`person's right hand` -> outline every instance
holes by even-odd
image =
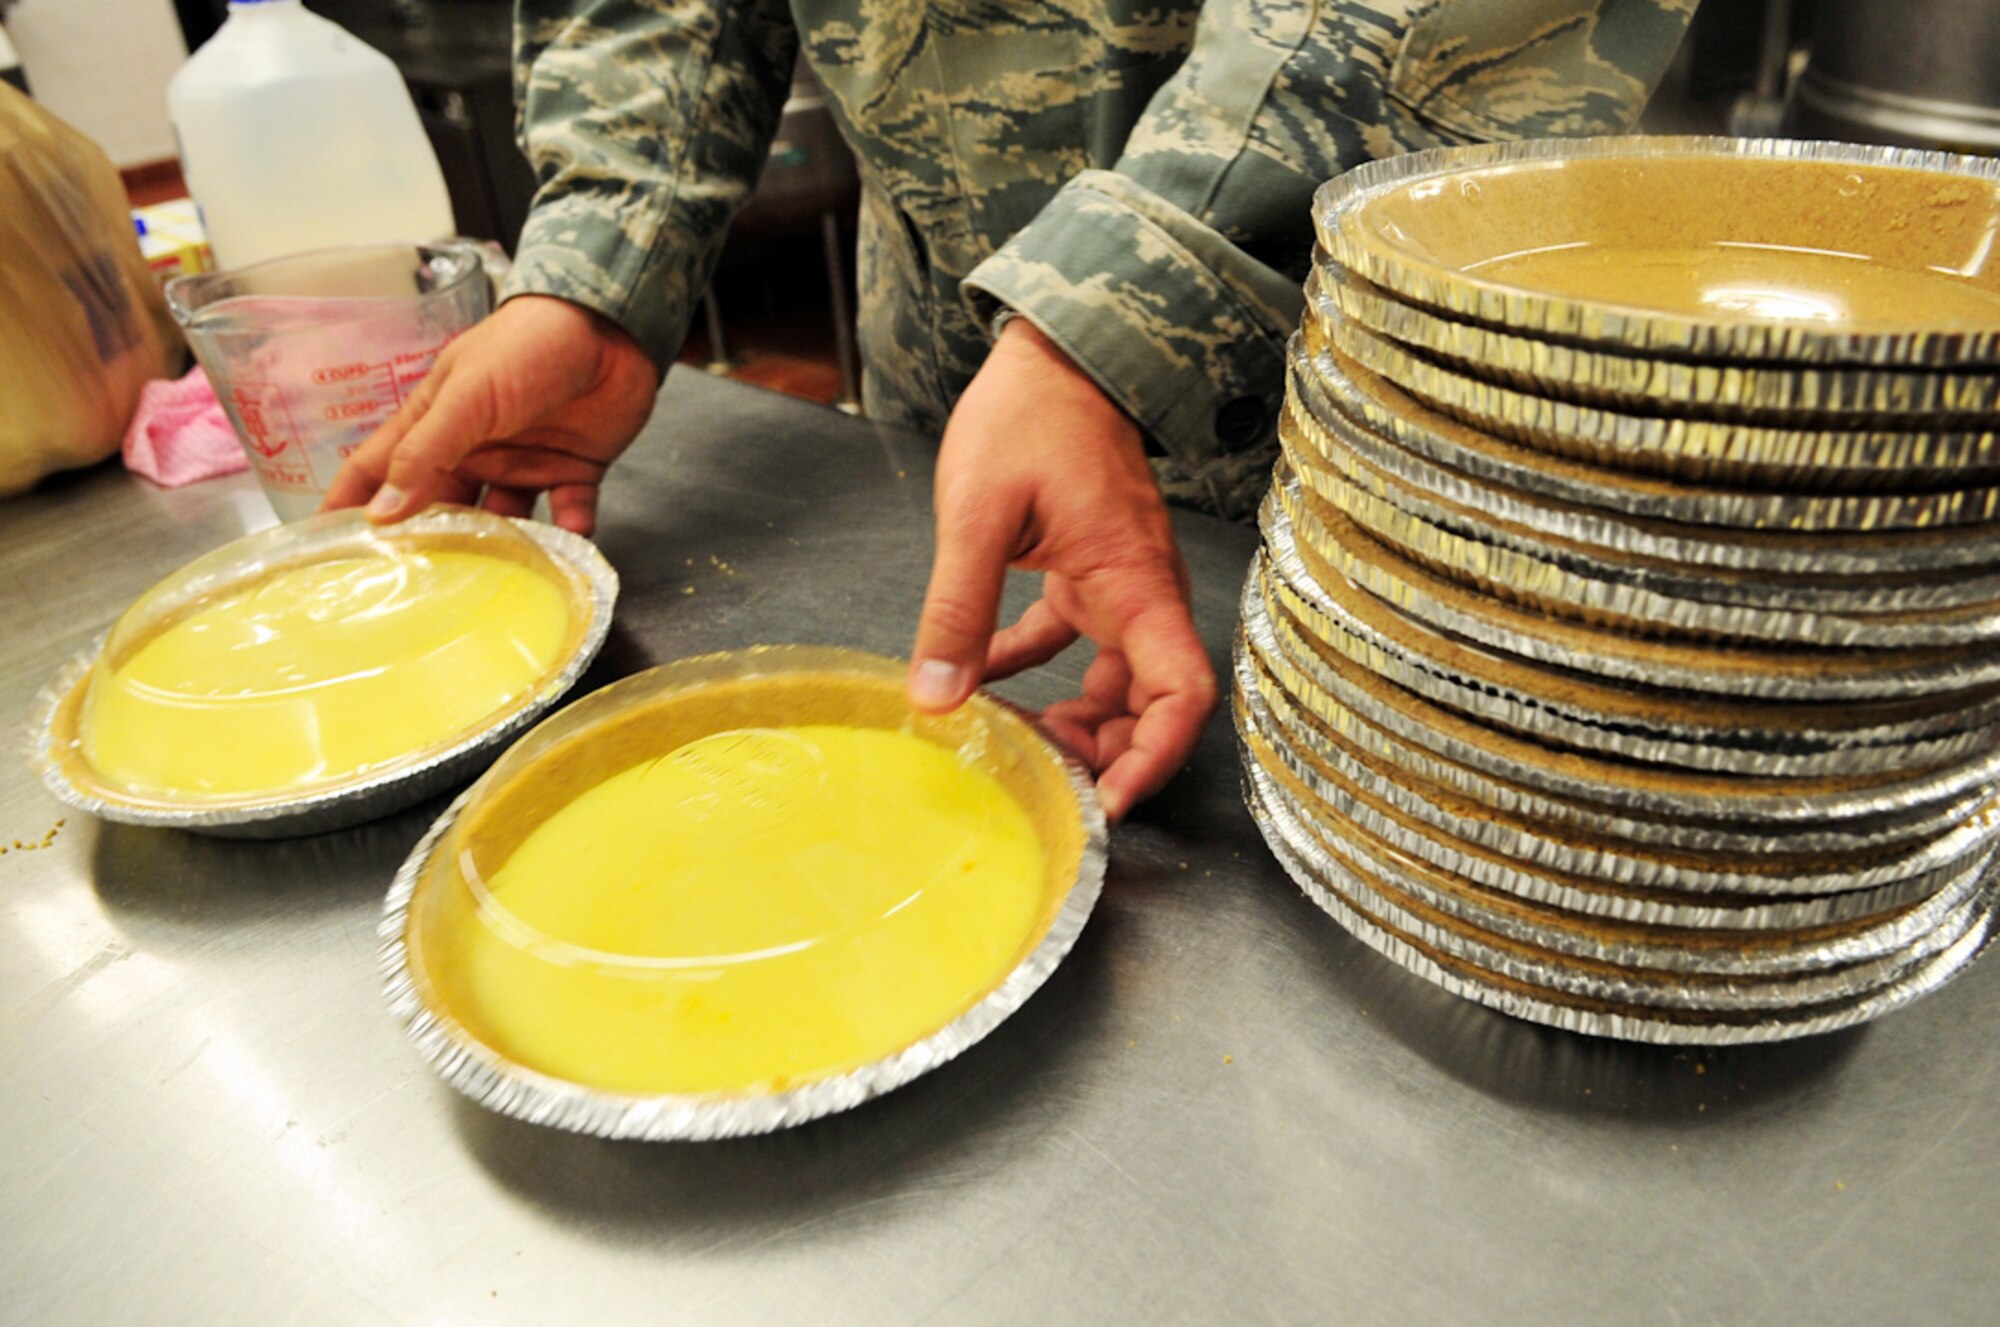
[[[1137,802],[1160,788],[1190,756],[1218,699],[1218,683],[1192,617],[1187,573],[1137,425],[1054,341],[1023,317],[1008,323],[946,423],[936,470],[937,548],[909,674],[909,699],[918,710],[943,713],[964,702],[978,684],[1042,665],[1086,637],[1097,652],[1083,677],[1083,694],[1044,709],[1043,723],[1096,772],[1106,819],[1116,822]],[[994,633],[1008,565],[1043,573],[1043,594],[1013,625]]]
[[[381,523],[401,519],[436,501],[476,504],[503,515],[527,516],[543,491],[548,492],[552,522],[582,535],[594,530],[599,485],[608,466],[624,451],[651,413],[661,380],[650,358],[626,332],[596,312],[551,296],[517,296],[449,344],[397,413],[354,451],[330,485],[323,510],[366,504],[369,518]]]

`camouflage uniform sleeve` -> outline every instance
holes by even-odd
[[[1282,389],[1282,343],[1302,312],[1301,283],[1310,253],[1309,197],[1320,182],[1363,160],[1468,139],[1619,132],[1635,119],[1680,43],[1694,0],[1211,0],[1203,6],[1188,57],[1148,105],[1113,168],[1088,170],[1071,180],[1030,223],[969,274],[964,287],[976,318],[1010,306],[1050,334],[1190,474],[1227,463],[1231,454],[1268,446]]]
[[[711,272],[729,221],[748,196],[765,158],[788,89],[797,43],[786,0],[516,0],[516,96],[519,137],[539,183],[502,298],[528,293],[560,296],[608,316],[627,330],[663,370],[675,355]]]

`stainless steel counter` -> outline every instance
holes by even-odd
[[[715,1145],[607,1144],[504,1120],[461,1102],[419,1063],[377,993],[375,923],[391,874],[440,804],[335,836],[257,845],[102,825],[63,811],[11,749],[0,766],[0,1237],[0,1320],[11,1323],[1222,1322],[1957,1323],[1991,1319],[2000,1283],[1992,1236],[2000,1213],[2000,958],[1879,1025],[1801,1043],[1700,1053],[1594,1041],[1506,1020],[1409,978],[1346,936],[1282,877],[1241,808],[1227,724],[1217,719],[1189,770],[1115,836],[1106,895],[1076,952],[1018,1016],[959,1060],[878,1102],[780,1135]],[[599,542],[625,579],[618,625],[586,688],[670,657],[757,642],[814,641],[904,652],[929,564],[928,447],[817,408],[679,370],[649,433],[613,477]],[[41,682],[152,580],[245,529],[248,477],[163,493],[108,466],[0,505],[0,708],[18,726]],[[1221,659],[1252,532],[1193,518],[1181,523],[1205,637]],[[1006,690],[1036,704],[1074,684],[1083,661],[1067,661]]]

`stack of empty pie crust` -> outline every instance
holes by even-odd
[[[1250,799],[1270,846],[1306,892],[1373,948],[1449,989],[1520,1016],[1585,1032],[1664,1043],[1753,1041],[1804,1035],[1869,1019],[1939,986],[1969,963],[1989,936],[2000,862],[2000,162],[1795,141],[1624,139],[1503,145],[1425,153],[1365,166],[1324,187],[1314,205],[1321,250],[1291,353],[1281,464],[1262,515],[1264,545],[1245,588],[1234,700]]]

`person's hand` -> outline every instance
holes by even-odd
[[[940,713],[961,704],[982,680],[1002,678],[1048,661],[1082,636],[1094,641],[1098,654],[1085,675],[1083,697],[1048,707],[1043,721],[1097,772],[1105,814],[1114,821],[1165,782],[1189,756],[1217,700],[1217,683],[1190,615],[1187,577],[1137,427],[1056,345],[1024,319],[1011,319],[947,422],[935,475],[937,550],[911,665],[908,695],[918,709]],[[1043,596],[1013,625],[994,635],[1005,571],[1010,564],[1044,573]]]
[[[368,516],[379,522],[399,520],[436,501],[476,504],[506,516],[529,516],[540,493],[548,491],[552,521],[586,536],[594,529],[599,481],[650,416],[660,377],[647,354],[615,323],[578,305],[547,296],[518,296],[451,342],[397,413],[356,449],[333,480],[322,509],[368,504]]]

